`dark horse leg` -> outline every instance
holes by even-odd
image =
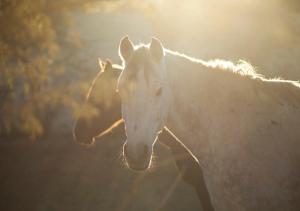
[[[74,139],[81,143],[91,144],[94,136],[96,138],[99,133],[98,138],[105,137],[107,134],[112,133],[119,127],[124,127],[123,122],[121,119],[121,103],[118,95],[115,90],[117,79],[122,69],[114,67],[109,61],[104,66],[101,62],[102,71],[94,80],[87,97],[87,102],[96,105],[100,114],[92,118],[92,120],[88,121],[80,117],[76,122],[74,129]],[[158,141],[170,148],[172,155],[177,167],[181,173],[183,180],[193,187],[194,187],[201,202],[204,211],[214,211],[206,185],[201,167],[197,159],[192,154],[178,139],[175,135],[165,128],[158,136]],[[110,107],[102,106],[106,103],[97,100],[98,93],[93,94],[94,90],[103,90],[104,85],[105,83],[105,92],[109,92],[111,99],[107,99],[112,102]],[[124,128],[121,133],[125,133]],[[96,96],[96,99],[93,97]]]
[[[203,174],[202,169],[198,161],[186,147],[186,146],[182,144],[174,134],[166,128],[159,134],[159,138],[160,142],[170,147],[172,154],[177,166],[181,173],[184,181],[194,187],[201,202],[203,210],[208,211],[213,211],[214,209],[212,205],[210,197],[204,178]]]

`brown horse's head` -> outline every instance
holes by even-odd
[[[93,81],[91,86],[87,95],[85,104],[89,104],[97,108],[97,113],[90,118],[82,117],[78,118],[75,124],[73,131],[74,138],[77,142],[88,145],[93,143],[93,138],[103,131],[110,127],[114,122],[118,121],[121,117],[121,107],[120,98],[116,90],[117,80],[121,71],[121,67],[117,65],[112,65],[111,61],[102,62],[100,59],[99,62],[101,69]]]

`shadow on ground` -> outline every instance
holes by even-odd
[[[0,179],[1,183],[0,202],[0,210],[21,210],[40,211],[61,210],[65,211],[104,210],[150,210],[200,210],[200,203],[194,190],[182,181],[177,179],[178,172],[166,148],[160,145],[156,146],[155,167],[150,172],[142,173],[132,172],[125,167],[120,156],[123,140],[116,135],[105,141],[97,142],[94,147],[84,148],[73,141],[70,135],[47,138],[34,143],[27,142],[23,140],[0,140],[0,166],[1,170]],[[180,181],[174,186],[175,180]]]

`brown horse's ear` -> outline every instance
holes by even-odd
[[[125,37],[121,39],[119,47],[119,54],[123,61],[127,61],[130,58],[134,51],[134,48],[132,43],[129,39],[128,36],[125,36]]]
[[[98,57],[98,62],[102,72],[103,71],[105,70],[105,65],[103,61],[99,58]]]
[[[164,51],[161,41],[159,39],[152,37],[151,43],[150,46],[150,52],[152,57],[158,62],[160,62],[162,59],[164,55]]]
[[[112,63],[108,58],[105,63],[105,65],[104,70],[107,71],[112,69]]]

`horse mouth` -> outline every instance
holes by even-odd
[[[89,145],[93,144],[95,140],[94,137],[89,136],[85,136],[79,135],[75,133],[73,133],[73,140],[82,145]]]
[[[128,168],[129,168],[136,171],[143,171],[148,169],[150,165],[152,156],[152,149],[146,145],[139,145],[141,146],[137,148],[140,150],[135,150],[135,148],[131,148],[131,150],[128,150],[128,146],[126,142],[123,146],[123,155],[125,159]]]
[[[136,171],[143,171],[148,169],[150,165],[151,161],[151,155],[149,152],[146,154],[144,154],[143,152],[141,156],[136,156],[136,154],[132,154],[128,153],[126,145],[124,145],[123,154],[124,157],[128,168],[129,168]]]
[[[128,156],[124,155],[127,166],[129,168],[132,170],[137,171],[144,171],[148,169],[150,165],[151,161],[151,158],[150,158],[143,160],[139,160],[131,159],[130,156]]]

